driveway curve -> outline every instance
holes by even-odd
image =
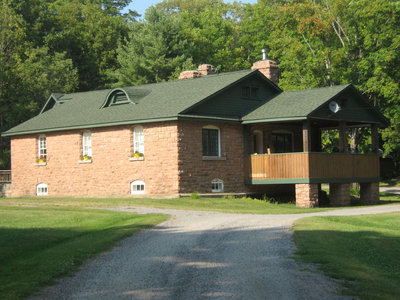
[[[30,299],[257,299],[354,299],[337,294],[339,289],[337,283],[319,273],[310,265],[300,265],[291,258],[296,249],[291,237],[290,227],[296,219],[313,216],[329,216],[369,214],[400,211],[400,205],[387,205],[361,208],[344,209],[318,213],[287,215],[257,215],[158,209],[141,207],[135,208],[114,208],[117,210],[141,213],[164,213],[172,215],[169,220],[151,229],[143,231],[124,240],[110,251],[102,254],[86,264],[74,276],[62,279],[55,285],[45,289]]]

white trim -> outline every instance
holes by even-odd
[[[36,195],[39,196],[47,196],[48,194],[48,188],[47,184],[41,183],[36,186]]]
[[[224,191],[224,184],[223,180],[219,179],[213,179],[211,183],[211,192],[214,193],[223,193]]]
[[[47,140],[45,135],[40,135],[38,138],[38,157],[39,159],[42,155],[45,158],[47,158]]]
[[[132,182],[131,183],[131,193],[132,195],[139,194],[145,194],[145,182],[140,180],[136,180]]]
[[[218,131],[218,155],[215,157],[221,157],[221,129],[219,127],[212,125],[205,125],[207,126],[203,126],[202,129],[213,129]],[[211,156],[202,156],[205,157],[213,157]]]
[[[144,154],[144,130],[143,126],[142,126],[138,125],[140,126],[135,126],[133,129],[133,153],[139,152],[140,153]]]
[[[90,131],[86,131],[82,133],[82,156],[88,156],[92,157],[92,138],[91,133]]]

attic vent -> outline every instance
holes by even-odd
[[[127,95],[124,92],[120,91],[116,91],[112,96],[111,102],[110,105],[116,105],[125,104],[130,102]]]
[[[124,90],[120,89],[115,89],[109,93],[106,99],[106,101],[102,108],[112,106],[127,104],[132,103],[128,95]]]

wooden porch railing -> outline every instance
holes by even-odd
[[[7,183],[11,182],[11,170],[0,170],[0,183]]]
[[[287,154],[253,155],[246,159],[246,178],[251,180],[264,179],[312,179],[323,182],[323,179],[345,179],[348,181],[351,179],[358,179],[379,178],[379,155],[350,154],[344,153],[285,153]]]

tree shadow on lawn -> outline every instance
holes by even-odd
[[[132,235],[134,232],[152,227],[151,225],[135,224],[111,227],[101,230],[78,230],[58,228],[36,228],[24,229],[8,228],[0,227],[0,299],[19,299],[25,297],[44,285],[52,284],[57,277],[70,274],[75,271],[85,260],[102,251],[109,249],[114,243],[122,238]]]

